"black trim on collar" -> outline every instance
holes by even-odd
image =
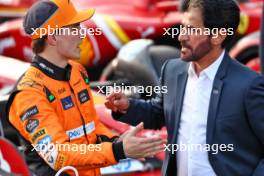
[[[64,81],[68,81],[70,78],[71,70],[71,66],[69,63],[64,69],[57,66],[51,63],[45,59],[40,56],[36,55],[33,59],[33,63],[32,61],[31,66],[35,67],[42,71],[43,73],[52,78],[56,80]]]

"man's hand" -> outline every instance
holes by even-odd
[[[137,137],[136,135],[137,133],[144,129],[143,124],[142,122],[134,128],[125,133],[123,137],[123,146],[126,157],[130,158],[139,159],[147,157],[152,157],[158,153],[164,150],[164,148],[163,144],[166,143],[166,140],[163,140],[159,137],[147,137],[149,138]]]
[[[127,96],[123,93],[113,93],[106,97],[107,101],[105,102],[105,106],[109,109],[110,109],[115,112],[120,111],[118,112],[125,113],[129,106],[129,102]]]

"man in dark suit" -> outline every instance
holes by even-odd
[[[168,145],[166,145],[166,155],[161,173],[165,176],[211,176],[215,175],[222,176],[264,176],[264,77],[250,70],[229,57],[225,48],[232,38],[239,24],[239,8],[236,2],[232,0],[188,0],[183,5],[184,14],[182,21],[183,27],[179,36],[182,47],[181,52],[181,59],[170,60],[164,64],[160,81],[160,86],[167,86],[167,93],[160,93],[153,99],[149,101],[129,99],[122,93],[114,93],[109,96],[105,105],[113,111],[113,117],[120,121],[134,125],[144,121],[144,127],[150,129],[159,129],[165,125],[168,132]],[[185,32],[188,29],[201,29],[202,33]],[[206,29],[210,29],[211,33],[209,35],[205,33]],[[219,29],[215,33],[214,28]],[[192,146],[199,146],[198,149]]]

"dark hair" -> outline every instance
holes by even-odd
[[[44,37],[32,40],[32,44],[31,45],[32,49],[35,54],[38,54],[44,51],[46,44],[47,36],[42,36]]]
[[[205,27],[211,29],[216,28],[220,29],[223,28],[228,29],[232,29],[234,33],[235,34],[239,24],[240,20],[240,10],[238,4],[235,0],[183,0],[181,6],[181,10],[184,12],[188,11],[190,7],[199,8],[201,11],[204,24]],[[222,46],[223,48],[227,46],[232,40],[234,36],[235,35],[227,35],[226,39],[223,41]]]

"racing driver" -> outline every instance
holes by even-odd
[[[72,166],[76,168],[81,176],[96,176],[100,175],[100,168],[115,164],[121,159],[130,158],[142,158],[152,156],[162,150],[162,139],[158,137],[145,138],[135,136],[139,131],[143,129],[143,122],[130,130],[119,138],[111,133],[100,121],[95,109],[93,100],[89,84],[89,79],[85,69],[78,63],[73,60],[80,58],[80,45],[82,41],[82,36],[78,33],[76,36],[76,31],[80,30],[80,23],[91,18],[94,14],[94,10],[90,9],[82,11],[77,11],[70,0],[46,0],[39,1],[31,7],[24,18],[23,25],[25,32],[31,36],[32,40],[32,48],[35,55],[29,68],[17,83],[16,88],[9,98],[7,106],[8,117],[11,124],[16,129],[23,140],[24,151],[27,162],[32,172],[38,175],[54,175],[60,169],[66,166]],[[84,152],[80,150],[84,145],[88,149]],[[63,175],[72,175],[71,171],[66,171]]]

